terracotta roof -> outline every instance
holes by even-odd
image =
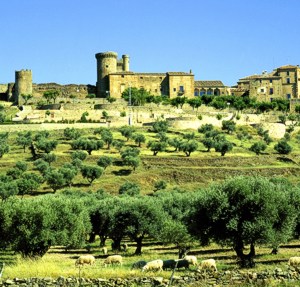
[[[248,80],[252,80],[265,78],[270,79],[270,78],[274,79],[278,79],[282,77],[274,75],[274,72],[272,72],[270,73],[263,74],[257,75],[258,74],[248,76],[243,78],[240,78],[239,81]]]
[[[128,71],[127,72],[123,71],[121,72],[110,73],[109,75],[127,75],[142,76],[166,76],[166,74],[164,73],[136,73]]]
[[[194,87],[224,87],[224,83],[223,85],[222,81],[216,80],[209,80],[205,81],[195,81],[194,85],[196,86]]]
[[[232,88],[229,90],[237,92],[244,92],[248,91],[248,89],[242,88]]]

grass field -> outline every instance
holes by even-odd
[[[63,247],[52,247],[42,259],[24,259],[10,252],[0,252],[0,262],[6,262],[5,271],[2,278],[52,277],[56,278],[60,276],[69,277],[75,277],[79,276],[79,269],[74,266],[77,256],[88,253],[85,249],[77,250],[70,250],[66,251]],[[150,241],[145,241],[145,245],[143,248],[143,253],[140,257],[134,255],[135,246],[128,241],[129,248],[127,252],[120,253],[123,257],[124,262],[123,266],[103,267],[103,262],[105,257],[96,243],[92,244],[90,253],[96,257],[96,263],[92,266],[84,266],[80,271],[82,277],[95,278],[129,278],[146,276],[139,270],[131,270],[132,263],[141,260],[150,261],[156,259],[178,259],[177,250],[174,246],[168,245],[162,245],[158,242]],[[300,242],[295,241],[289,244],[281,246],[277,255],[272,255],[270,248],[261,246],[256,249],[256,271],[274,270],[276,268],[288,269],[287,263],[289,257],[299,254]],[[213,244],[208,247],[201,247],[196,244],[189,255],[195,255],[199,261],[210,258],[215,258],[217,265],[219,271],[234,270],[238,268],[234,251],[231,248],[223,247]],[[197,267],[191,267],[190,270],[184,270],[176,271],[176,275],[186,275],[194,271]],[[166,278],[170,277],[171,271],[162,271],[159,276]],[[109,255],[113,254],[108,247]],[[156,273],[150,272],[149,275],[153,275]],[[107,245],[109,248],[109,240]]]
[[[269,177],[284,176],[294,183],[299,183],[299,177],[300,147],[295,133],[289,142],[293,149],[292,153],[288,155],[280,155],[273,150],[275,142],[271,143],[263,154],[258,156],[248,150],[251,144],[259,138],[253,128],[247,127],[248,131],[253,135],[253,139],[243,142],[237,139],[235,135],[227,135],[228,140],[234,143],[233,151],[229,152],[223,157],[212,149],[212,152],[206,152],[206,148],[199,142],[199,147],[197,151],[192,153],[190,157],[186,157],[183,152],[174,152],[174,148],[168,147],[166,151],[153,156],[144,143],[140,149],[141,165],[134,171],[129,167],[115,164],[107,168],[104,174],[91,185],[78,174],[71,188],[80,190],[95,191],[102,189],[112,194],[118,194],[119,187],[127,181],[135,182],[141,186],[143,195],[153,193],[155,181],[164,180],[168,183],[166,192],[174,188],[178,188],[184,191],[192,191],[206,186],[213,182],[237,175],[253,175],[257,174]],[[6,262],[3,278],[78,276],[79,271],[74,265],[76,258],[81,254],[85,254],[87,250],[65,250],[59,247],[54,247],[41,259],[23,259],[18,255],[5,251],[0,251],[0,262]],[[142,259],[149,261],[153,259],[177,259],[177,250],[172,246],[163,246],[156,242],[149,241],[143,246],[143,256],[134,256],[134,245],[129,242],[129,251],[124,255],[124,266],[104,268],[101,263],[104,257],[96,243],[92,245],[92,252],[96,257],[96,266],[84,267],[81,271],[81,276],[94,278],[127,277],[143,276],[139,271],[129,269],[132,263]],[[278,255],[270,255],[271,250],[267,246],[257,248],[256,270],[272,269],[276,267],[287,268],[288,257],[299,254],[300,242],[294,242],[281,247]],[[196,255],[198,259],[215,258],[219,270],[232,270],[237,268],[235,252],[231,249],[213,245],[205,248],[195,245],[190,254]],[[22,148],[15,143],[16,133],[9,133],[10,151],[0,159],[0,173],[4,174],[8,169],[13,167],[17,161],[27,161],[30,171],[34,170],[32,157],[28,149],[24,153]],[[59,167],[66,162],[70,162],[71,149],[70,142],[64,139],[62,130],[54,130],[51,134],[51,138],[56,139],[60,142],[54,152],[58,158],[51,166]],[[109,150],[105,148],[94,152],[84,162],[94,164],[101,155],[108,155],[113,157],[118,161],[120,157],[119,152],[113,147]],[[54,192],[45,183],[32,195],[37,195]],[[143,129],[137,131],[144,133],[148,141],[155,139],[155,134]],[[82,130],[82,136],[97,138],[91,129]],[[167,134],[171,137],[179,136],[189,131],[173,131]],[[114,138],[124,139],[117,130],[113,129]],[[161,275],[167,279],[170,275],[170,271],[164,271]],[[125,146],[136,146],[136,144],[130,139]],[[196,140],[200,140],[201,135],[196,131]],[[178,271],[178,274],[185,274],[191,271]]]

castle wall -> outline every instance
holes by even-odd
[[[279,78],[264,78],[266,79],[260,78],[262,79],[258,79],[250,81],[249,85],[250,95],[257,98],[257,100],[262,101],[271,101],[271,99],[275,99],[282,98],[283,89],[282,88],[281,79]]]
[[[174,98],[178,96],[184,96],[188,98],[193,98],[194,96],[194,75],[192,74],[178,73],[174,74],[172,73],[168,73],[169,85],[169,96],[170,98]]]
[[[167,75],[158,73],[156,74],[138,73],[140,74],[126,73],[122,73],[120,74],[112,74],[109,76],[110,96],[117,98],[121,98],[122,93],[125,89],[129,88],[129,86],[138,88],[143,88],[148,91],[153,95],[161,95],[164,91],[168,92],[168,86],[163,83]]]

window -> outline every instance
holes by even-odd
[[[287,94],[286,97],[288,99],[292,98],[291,97],[291,94]]]
[[[290,78],[288,78],[286,79],[288,84],[290,84]]]
[[[140,77],[140,79],[143,79],[143,77]]]
[[[180,90],[179,88],[180,92],[184,92],[184,86],[180,86]]]
[[[200,96],[203,96],[205,93],[205,91],[200,91]]]
[[[274,82],[272,81],[274,80],[270,79],[270,83]]]
[[[272,95],[273,95],[273,88],[270,88],[269,94]]]
[[[264,93],[264,89],[262,87],[260,90],[261,93]]]
[[[287,74],[288,77],[290,74],[290,72],[288,70],[286,74]]]
[[[123,78],[124,78],[124,75],[120,76]]]
[[[199,94],[198,90],[195,90],[194,95],[194,96],[198,96]]]
[[[173,91],[176,92],[176,88],[173,88]]]

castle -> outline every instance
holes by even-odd
[[[129,55],[122,55],[122,59],[118,59],[118,53],[109,51],[95,54],[97,62],[97,80],[96,85],[78,85],[74,84],[66,85],[60,85],[55,83],[39,84],[32,83],[32,70],[23,70],[15,72],[15,83],[0,84],[0,99],[14,102],[19,105],[24,105],[24,95],[33,95],[31,102],[37,102],[42,99],[43,93],[48,90],[58,90],[62,99],[74,98],[81,99],[85,98],[90,94],[94,94],[99,98],[103,98],[112,97],[117,99],[121,98],[123,91],[130,87],[142,88],[148,91],[153,95],[162,95],[172,98],[183,96],[187,98],[193,98],[194,96],[211,95],[232,95],[239,96],[248,95],[255,98],[259,101],[271,101],[279,98],[297,101],[300,97],[300,70],[299,66],[288,65],[277,68],[270,73],[264,72],[260,75],[253,75],[239,79],[236,86],[232,87],[228,87],[218,80],[213,81],[195,80],[192,71],[186,72],[175,72],[141,73],[130,71],[130,59]]]

